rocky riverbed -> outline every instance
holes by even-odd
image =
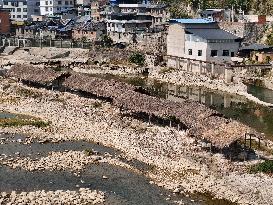
[[[120,110],[109,103],[94,99],[86,98],[70,93],[33,88],[1,78],[0,87],[0,110],[7,112],[29,115],[43,120],[50,124],[45,127],[26,126],[10,127],[2,127],[1,132],[11,135],[20,133],[26,137],[21,143],[28,145],[36,141],[42,143],[58,143],[70,141],[76,142],[82,140],[93,142],[120,150],[125,162],[117,158],[107,157],[100,155],[93,156],[91,152],[89,157],[81,150],[70,151],[60,150],[54,150],[42,157],[36,159],[26,156],[0,157],[2,166],[23,170],[50,171],[56,171],[70,170],[72,174],[80,175],[81,171],[94,164],[111,164],[137,172],[136,168],[127,162],[136,160],[153,167],[141,173],[150,178],[150,184],[155,184],[172,192],[182,194],[198,192],[203,193],[209,193],[216,198],[224,199],[241,204],[273,204],[273,195],[272,191],[273,183],[272,177],[262,174],[251,174],[247,172],[249,165],[262,161],[256,156],[252,161],[242,162],[234,162],[225,158],[223,154],[207,152],[202,142],[188,136],[186,131],[178,131],[174,128],[154,125],[124,115]],[[8,144],[11,140],[2,140],[3,145]],[[172,197],[166,197],[168,202]],[[96,190],[95,186],[90,191]],[[104,176],[100,176],[102,181]]]

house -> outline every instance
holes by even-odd
[[[54,15],[56,13],[63,12],[61,11],[66,11],[66,10],[74,8],[74,0],[40,0],[40,14],[42,15],[46,15],[46,16],[50,15]]]
[[[145,33],[151,31],[159,31],[163,29],[165,25],[169,18],[169,14],[166,10],[166,6],[157,4],[153,5],[146,1],[141,4],[113,4],[110,11],[106,15],[105,23],[106,21],[107,34],[116,42],[129,42],[135,41],[131,38],[140,33]]]
[[[10,30],[10,15],[9,17],[10,13],[9,10],[0,8],[0,34],[9,34]]]
[[[239,51],[239,55],[242,57],[245,57],[254,62],[263,63],[268,63],[272,61],[273,61],[273,47],[271,46],[255,43],[257,44],[253,44],[241,47]]]
[[[170,21],[170,24],[167,37],[167,55],[170,56],[201,61],[222,63],[225,62],[231,62],[232,58],[237,54],[240,44],[241,39],[235,35],[221,29],[216,22],[211,21],[204,19],[175,19]],[[171,59],[167,61],[170,65],[174,63]]]
[[[5,9],[9,9],[10,11],[10,16],[11,20],[16,21],[25,21],[31,18],[32,15],[39,15],[40,13],[39,7],[40,3],[40,0],[3,0],[3,8]]]
[[[75,40],[95,41],[98,41],[105,32],[105,25],[103,22],[99,22],[95,23],[90,21],[91,22],[84,22],[84,23],[74,27],[72,31],[72,39]]]

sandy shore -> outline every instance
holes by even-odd
[[[50,126],[45,128],[29,127],[30,126],[1,128],[1,132],[16,133],[23,133],[30,136],[29,140],[35,139],[42,140],[47,140],[55,142],[63,140],[82,140],[98,142],[106,146],[117,148],[123,152],[127,159],[136,159],[155,167],[146,174],[154,183],[177,192],[195,192],[210,193],[218,198],[223,198],[241,204],[273,204],[273,178],[263,174],[248,174],[247,169],[250,164],[258,163],[261,160],[256,160],[249,162],[232,162],[226,159],[220,154],[212,154],[202,149],[202,143],[193,138],[188,137],[186,132],[167,127],[161,127],[153,125],[128,117],[124,117],[118,108],[114,107],[110,104],[97,100],[80,97],[74,94],[55,92],[42,89],[29,88],[21,84],[10,82],[2,79],[0,83],[0,100],[1,98],[0,110],[31,115],[42,119],[51,122]],[[22,90],[26,90],[34,94],[26,96]]]

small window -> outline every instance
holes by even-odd
[[[27,1],[25,1],[24,0],[23,5],[27,5]]]
[[[73,5],[73,3],[74,2],[70,1],[70,5]]]
[[[45,11],[48,11],[48,7],[47,8],[46,6]]]
[[[211,57],[214,57],[218,55],[218,51],[216,50],[211,50]]]
[[[188,49],[188,55],[192,55],[192,49]]]
[[[23,8],[23,12],[27,12],[27,8]]]
[[[52,1],[50,1],[49,4],[52,5]]]
[[[17,18],[21,18],[21,15],[17,15]]]
[[[45,5],[48,5],[48,1],[45,1]]]
[[[27,16],[28,15],[23,15],[23,19],[24,17],[26,20]]]
[[[58,5],[61,5],[63,3],[60,1],[58,1]]]
[[[4,2],[4,5],[8,5],[8,2]]]
[[[40,2],[36,2],[35,6],[36,4],[36,6],[40,6]]]
[[[202,56],[202,50],[198,50],[198,56]]]
[[[17,12],[21,12],[21,8],[17,8]]]
[[[68,5],[68,1],[65,1],[65,5]]]
[[[235,53],[233,52],[231,52],[231,57],[234,57],[235,55]]]
[[[223,56],[229,56],[229,50],[223,50]]]

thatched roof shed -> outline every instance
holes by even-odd
[[[68,88],[74,90],[82,91],[90,93],[100,97],[113,98],[119,95],[124,92],[126,92],[129,90],[133,90],[136,88],[135,87],[126,83],[121,82],[113,80],[106,80],[101,78],[89,76],[85,74],[75,73],[66,79],[63,85]]]
[[[47,68],[39,68],[32,66],[19,64],[15,64],[7,73],[7,76],[35,83],[40,83],[38,84],[46,85],[50,84],[55,80],[65,74],[67,73],[63,72],[55,72],[54,70]]]
[[[244,139],[245,135],[245,133],[256,133],[253,129],[237,121],[223,118],[224,117],[215,116],[211,116],[201,121],[197,122],[197,124],[190,129],[189,130],[189,134],[199,138],[204,139],[212,143],[215,147],[222,148],[227,147],[231,144],[241,139]]]

